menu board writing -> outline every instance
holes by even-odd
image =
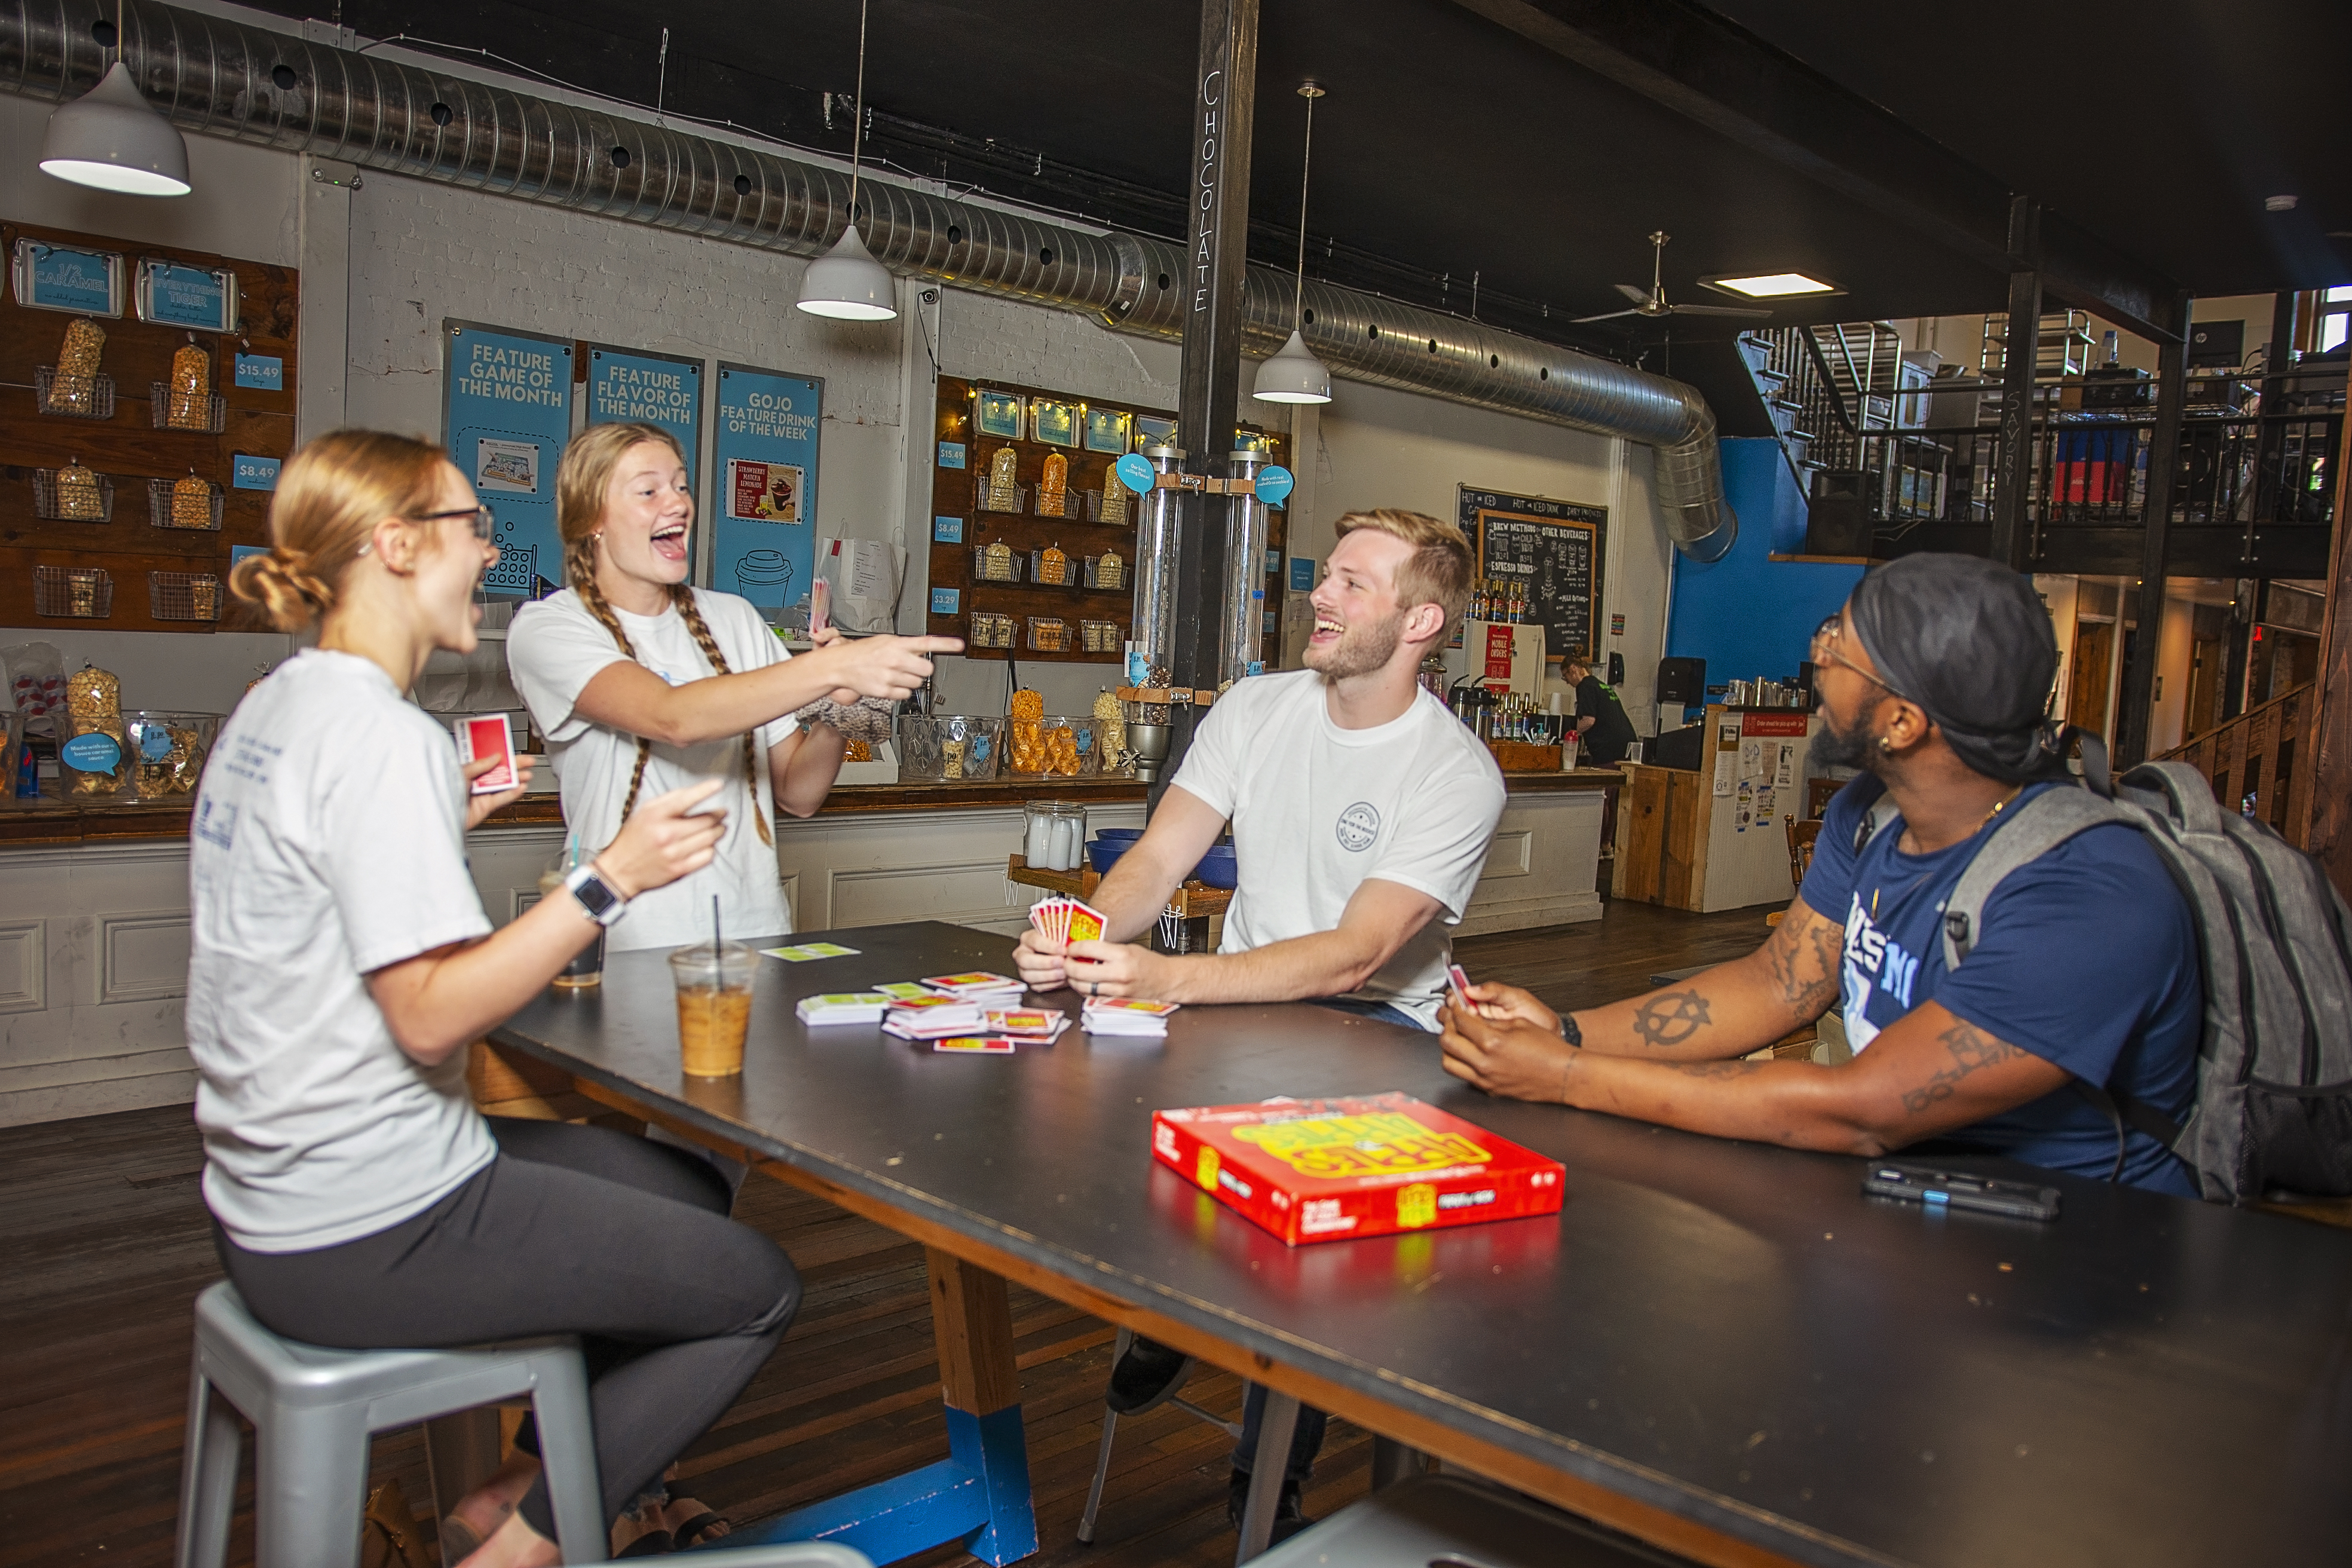
[[[1479,578],[1513,580],[1526,584],[1529,620],[1546,626],[1546,655],[1596,655],[1604,570],[1607,509],[1546,499],[1461,488],[1458,520],[1472,542]]]

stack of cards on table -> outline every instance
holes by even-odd
[[[797,1013],[803,1024],[814,1026],[879,1023],[892,1004],[892,998],[877,991],[821,994],[803,997],[797,1005]]]
[[[1024,985],[1019,979],[987,972],[970,972],[957,974],[924,977],[920,984],[934,993],[986,1009],[1018,1006],[1024,994]]]
[[[1105,916],[1082,901],[1056,894],[1032,904],[1029,913],[1032,923],[1047,939],[1058,943],[1101,940],[1106,927]]]
[[[1087,1033],[1145,1037],[1163,1037],[1167,1033],[1167,1017],[1181,1005],[1135,998],[1096,997],[1089,997],[1083,1005],[1083,1025]]]
[[[986,1008],[978,1003],[933,993],[927,995],[894,1000],[882,1022],[885,1032],[907,1039],[935,1039],[977,1032],[985,1026]]]
[[[1048,1044],[1069,1026],[1071,1020],[1067,1015],[1056,1008],[1027,1009],[990,1010],[986,1015],[986,1029],[989,1034],[1011,1038],[1023,1043]]]

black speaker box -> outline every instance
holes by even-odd
[[[1678,703],[1687,706],[1702,706],[1705,702],[1706,660],[1694,658],[1667,658],[1660,660],[1657,669],[1654,700],[1660,703]]]
[[[1816,496],[1811,500],[1806,536],[1805,553],[1817,556],[1867,557],[1873,552],[1873,526],[1861,496]]]

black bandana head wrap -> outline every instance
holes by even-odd
[[[2062,771],[2054,731],[2043,721],[2057,667],[2053,626],[2029,579],[1984,557],[1924,552],[1900,558],[1865,576],[1849,599],[1848,613],[1853,627],[1886,685],[1927,712],[1958,758],[1974,772],[2018,784]]]

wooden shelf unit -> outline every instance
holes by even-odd
[[[977,433],[976,403],[982,388],[1070,404],[1078,410],[1079,429],[1088,408],[1166,418],[1169,412],[1007,383],[942,376],[938,383],[929,583],[932,590],[957,590],[956,612],[928,616],[929,633],[968,638],[970,620],[975,610],[1009,616],[1017,623],[1012,649],[967,647],[969,658],[1028,661],[1117,663],[1120,651],[1086,652],[1077,626],[1080,619],[1115,622],[1122,641],[1130,637],[1139,526],[1146,498],[1129,494],[1128,522],[1111,526],[1086,520],[1084,491],[1118,483],[1110,471],[1118,455]],[[1077,573],[1083,557],[1114,551],[1125,563],[1122,585],[1116,590],[1037,584],[1027,580],[1029,555],[1058,546]],[[989,464],[998,448],[1010,445],[1016,451],[1016,477],[1030,511],[1017,514],[981,510]],[[1068,460],[1067,492],[1075,516],[1058,519],[1034,515],[1045,458],[1057,450]],[[1023,581],[1010,584],[974,581],[971,551],[1002,542],[1021,560]],[[1059,618],[1068,623],[1068,648],[1056,652],[1026,647],[1027,621],[1032,616]],[[938,518],[961,520],[961,542],[943,544],[935,538]],[[1279,552],[1284,540],[1282,510],[1269,508],[1268,549]],[[965,465],[960,469],[939,465],[937,445],[960,446]],[[1286,435],[1271,435],[1274,463],[1286,463]],[[1278,573],[1268,574],[1266,605],[1280,605]]]

